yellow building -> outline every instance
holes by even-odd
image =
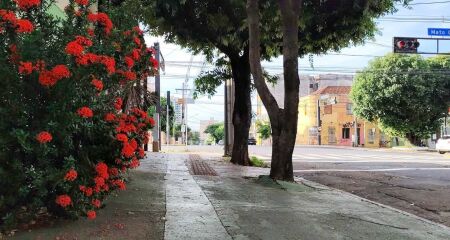
[[[354,146],[355,132],[358,134],[356,146],[373,147],[380,147],[380,142],[384,138],[378,127],[374,124],[361,119],[356,119],[352,111],[352,103],[348,96],[352,87],[346,86],[329,86],[320,89],[310,95],[300,98],[299,107],[298,129],[296,143],[302,145],[316,145],[320,144],[325,145]],[[355,130],[355,121],[358,124]],[[317,113],[320,111],[319,116]]]

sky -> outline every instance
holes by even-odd
[[[399,11],[376,20],[379,32],[375,39],[361,46],[354,46],[343,49],[338,53],[334,52],[324,55],[314,57],[314,69],[310,68],[308,57],[299,59],[300,74],[318,74],[320,70],[324,73],[353,73],[366,67],[370,60],[377,56],[382,56],[392,51],[392,40],[394,36],[407,37],[429,37],[427,28],[450,28],[450,1],[434,0],[414,0],[410,9],[398,5]],[[164,37],[145,35],[147,45],[152,45],[156,42],[160,43],[162,55],[165,61],[165,69],[161,73],[161,95],[166,97],[166,92],[170,91],[172,97],[181,97],[181,91],[175,90],[182,88],[183,82],[187,81],[189,88],[193,89],[193,80],[203,71],[212,69],[205,61],[204,55],[194,55],[177,45],[164,42]],[[192,104],[188,104],[187,123],[194,131],[199,130],[199,121],[213,119],[219,121],[224,121],[224,104],[223,85],[217,89],[217,95],[209,99],[206,95],[199,98]],[[282,58],[278,57],[269,62],[263,62],[263,66],[272,74],[282,74]],[[436,47],[433,41],[423,41],[418,51],[433,51]],[[440,50],[450,52],[450,41],[440,43]],[[256,102],[254,96],[253,106]]]

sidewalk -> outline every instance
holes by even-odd
[[[273,182],[270,178],[256,176],[268,174],[269,169],[236,166],[221,160],[221,158],[186,154],[162,154],[148,153],[149,157],[143,162],[139,171],[134,171],[127,191],[120,192],[117,197],[111,197],[110,201],[94,221],[82,220],[74,222],[63,222],[50,227],[19,234],[12,239],[179,239],[183,240],[196,239],[280,239],[325,240],[340,239],[450,239],[450,229],[406,213],[365,200],[350,194],[301,179],[299,183]]]

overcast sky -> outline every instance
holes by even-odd
[[[427,37],[427,28],[450,28],[449,13],[450,5],[450,1],[428,0],[415,0],[411,9],[407,9],[400,6],[398,12],[392,15],[388,15],[383,18],[377,20],[378,26],[380,32],[374,41],[369,41],[363,46],[356,46],[343,49],[341,52],[320,56],[314,56],[314,64],[315,70],[311,69],[308,58],[300,59],[300,74],[317,74],[318,70],[328,73],[343,73],[354,72],[367,66],[368,62],[375,56],[383,55],[392,51],[392,37],[397,36]],[[145,37],[147,45],[152,45],[156,42],[160,43],[162,53],[166,62],[165,71],[161,75],[161,95],[165,96],[167,91],[171,91],[172,96],[180,96],[181,91],[177,93],[176,88],[180,89],[187,77],[189,80],[189,87],[193,88],[193,81],[201,71],[210,69],[209,65],[204,63],[204,57],[200,55],[194,56],[186,50],[176,45],[164,43],[164,37],[147,36]],[[210,99],[206,97],[201,97],[193,104],[188,104],[188,124],[193,130],[198,130],[200,120],[206,120],[212,118],[216,120],[223,121],[223,86],[217,90],[217,96]],[[272,73],[282,73],[282,65],[281,56],[269,62],[262,63]],[[420,51],[435,49],[435,45],[428,42],[422,42]],[[450,41],[447,43],[442,43],[440,47],[442,51],[450,52]],[[188,75],[188,67],[192,61],[190,70]]]

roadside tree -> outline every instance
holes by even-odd
[[[426,59],[418,55],[388,54],[371,62],[367,68],[357,75],[351,93],[351,99],[355,104],[354,112],[359,116],[370,121],[377,122],[382,130],[394,136],[406,137],[412,145],[418,145],[423,138],[427,138],[438,130],[443,118],[447,115],[450,98],[450,57],[438,57]]]
[[[300,82],[298,74],[298,57],[310,53],[324,53],[331,50],[335,51],[353,44],[361,43],[373,36],[376,30],[374,19],[388,13],[395,11],[395,5],[400,2],[407,4],[407,0],[394,0],[378,1],[374,0],[362,1],[335,1],[291,0],[268,1],[248,0],[247,5],[248,23],[250,35],[250,65],[256,88],[269,115],[272,132],[272,155],[270,176],[274,179],[293,181],[292,155],[296,139]],[[272,55],[283,54],[284,94],[284,107],[281,108],[268,88],[264,76],[264,72],[261,66],[261,61],[268,49],[280,49]],[[269,4],[272,11],[263,11]],[[268,48],[268,43],[279,48]]]
[[[205,133],[209,134],[213,137],[216,144],[221,140],[223,140],[224,136],[224,124],[222,123],[216,123],[208,126],[204,132]]]

